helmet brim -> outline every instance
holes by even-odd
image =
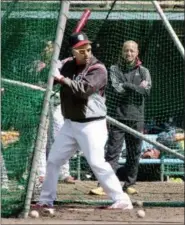
[[[87,44],[92,44],[92,42],[88,40],[84,40],[80,41],[73,46],[72,47],[72,48],[76,48]]]

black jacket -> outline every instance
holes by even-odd
[[[118,65],[112,65],[110,69],[110,76],[112,84],[112,85],[117,92],[121,94],[121,99],[118,107],[117,108],[117,118],[115,119],[122,120],[126,120],[143,121],[144,119],[144,105],[145,97],[149,95],[150,94],[151,84],[151,79],[150,74],[148,69],[140,65],[138,65],[131,69],[127,69],[123,68],[117,64]],[[140,85],[143,80],[144,82],[144,79],[147,83],[147,87],[141,87]]]
[[[81,122],[85,122],[103,118],[105,118],[107,111],[105,104],[105,89],[107,82],[107,71],[104,65],[93,56],[89,65],[85,66],[81,66],[76,64],[76,60],[73,58],[69,58],[62,61],[62,65],[59,70],[61,75],[65,76],[65,83],[61,85],[60,95],[61,101],[61,105],[62,113],[65,119],[69,119],[73,121]]]

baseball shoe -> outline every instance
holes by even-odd
[[[128,195],[131,195],[138,194],[138,192],[135,188],[131,187],[126,188],[125,190],[123,189]]]
[[[107,209],[115,209],[128,210],[132,210],[133,208],[133,206],[131,202],[126,202],[122,200],[119,200],[117,201],[110,206],[107,207]]]
[[[106,194],[103,189],[102,187],[97,187],[97,188],[90,190],[89,194],[98,195],[102,196],[105,195],[106,195]]]
[[[46,204],[42,204],[38,203],[30,208],[33,210],[35,210],[40,214],[38,215],[45,216],[54,217],[55,215],[55,210],[53,206]]]

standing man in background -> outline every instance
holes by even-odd
[[[62,113],[65,119],[64,124],[56,137],[48,158],[46,175],[38,203],[35,208],[49,214],[54,213],[53,203],[56,198],[57,184],[60,166],[64,164],[74,153],[78,148],[82,151],[96,177],[108,195],[113,200],[113,204],[108,208],[113,209],[132,209],[133,207],[129,196],[123,192],[119,181],[109,163],[105,161],[104,154],[104,149],[107,138],[106,116],[107,112],[105,104],[105,90],[107,83],[107,70],[103,64],[93,56],[91,49],[91,43],[85,33],[79,32],[71,35],[70,40],[70,45],[72,49],[73,57],[65,60],[63,66],[54,74],[55,82],[61,85],[61,89],[60,93]]]
[[[53,100],[54,102],[49,106],[51,107],[50,112],[49,126],[48,131],[48,135],[46,149],[46,159],[48,159],[49,153],[53,143],[58,133],[62,127],[64,123],[64,119],[62,115],[61,109],[60,100],[59,96],[55,96]],[[75,184],[75,179],[70,174],[70,168],[69,161],[67,161],[62,167],[61,165],[59,176],[59,180],[69,184]]]
[[[139,52],[138,45],[135,41],[129,40],[123,44],[121,60],[115,65],[112,65],[110,69],[110,76],[113,88],[121,95],[121,102],[117,109],[116,115],[115,119],[122,123],[139,132],[143,132],[144,126],[144,110],[145,98],[150,94],[151,84],[151,79],[150,75],[149,70],[141,65],[141,62],[138,57]],[[118,166],[118,162],[123,145],[123,141],[125,140],[126,148],[126,161],[123,174],[124,179],[124,183],[123,190],[132,195],[137,193],[137,190],[133,186],[137,179],[139,163],[140,156],[142,148],[142,140],[134,136],[115,126],[111,126],[109,134],[109,138],[107,144],[107,151],[105,157],[106,161],[110,163],[114,171],[117,172]],[[104,195],[105,193],[102,187],[99,187],[91,190],[89,193],[99,195]],[[121,171],[122,167],[118,170]]]
[[[3,157],[3,146],[2,141],[3,143],[2,130],[1,133],[1,148],[0,155],[1,167],[0,172],[1,170],[1,191],[3,190],[7,190],[9,189],[8,182],[9,182],[6,168],[5,163]],[[4,91],[4,88],[1,88],[1,96]]]
[[[64,123],[64,119],[61,112],[60,97],[55,94],[51,99],[49,113],[49,126],[46,126],[48,131],[47,132],[46,143],[44,143],[44,152],[41,153],[41,156],[39,168],[38,172],[39,180],[38,186],[43,183],[45,177],[46,169],[46,162],[52,145],[57,134],[63,125]],[[52,41],[48,41],[46,45],[46,46],[41,54],[41,62],[40,60],[36,61],[37,63],[36,68],[36,72],[40,72],[50,65],[50,63],[54,48],[53,43]],[[70,174],[70,168],[69,161],[65,161],[67,162],[62,166],[61,165],[60,171],[59,180],[69,184],[73,184],[75,183],[75,179]],[[57,66],[60,68],[62,66],[60,61],[58,59]]]

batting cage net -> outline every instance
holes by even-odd
[[[86,7],[91,10],[91,14],[86,25],[83,30],[92,42],[93,54],[105,64],[109,73],[111,65],[117,64],[121,59],[121,52],[124,41],[133,40],[139,44],[139,57],[145,67],[149,69],[152,80],[152,86],[150,96],[146,99],[145,108],[145,124],[142,135],[137,131],[135,135],[143,140],[137,187],[138,193],[132,199],[142,201],[146,204],[161,205],[183,205],[183,198],[184,164],[183,160],[184,150],[183,109],[184,105],[183,58],[176,40],[171,37],[169,30],[165,25],[154,5],[149,1],[108,1],[70,1],[69,14],[65,12],[67,23],[62,27],[64,34],[59,59],[71,56],[68,40],[83,12]],[[48,76],[54,49],[54,44],[61,5],[61,1],[3,1],[2,3],[2,61],[1,65],[2,71],[1,87],[5,90],[1,92],[2,119],[1,130],[1,195],[2,217],[17,216],[24,209],[26,198],[31,191],[32,202],[37,201],[45,174],[47,155],[56,134],[62,125],[63,121],[60,111],[58,92],[58,87],[55,87],[54,93],[49,101],[49,109],[43,112],[44,97],[46,92]],[[95,193],[90,192],[97,187],[97,181],[79,148],[77,153],[61,168],[58,187],[57,203],[67,203],[96,204],[101,202],[110,203],[103,191]],[[167,1],[161,6],[179,41],[184,42],[183,26],[184,22],[184,12],[171,1]],[[108,115],[108,127],[120,125],[117,121],[116,108],[121,102],[120,96],[111,84],[110,75],[106,92]],[[39,155],[36,165],[36,179],[31,179],[30,174],[33,163],[36,142],[40,142]],[[119,164],[124,167],[127,152],[125,143],[123,142],[122,152],[119,158]],[[122,128],[125,133],[133,133],[133,130],[122,124]],[[122,183],[124,180],[124,172],[120,170],[119,178]],[[29,190],[29,179],[34,185],[34,190]],[[42,131],[42,137],[39,133],[39,124]],[[41,113],[45,120],[41,124]],[[180,0],[178,6],[182,5]]]

